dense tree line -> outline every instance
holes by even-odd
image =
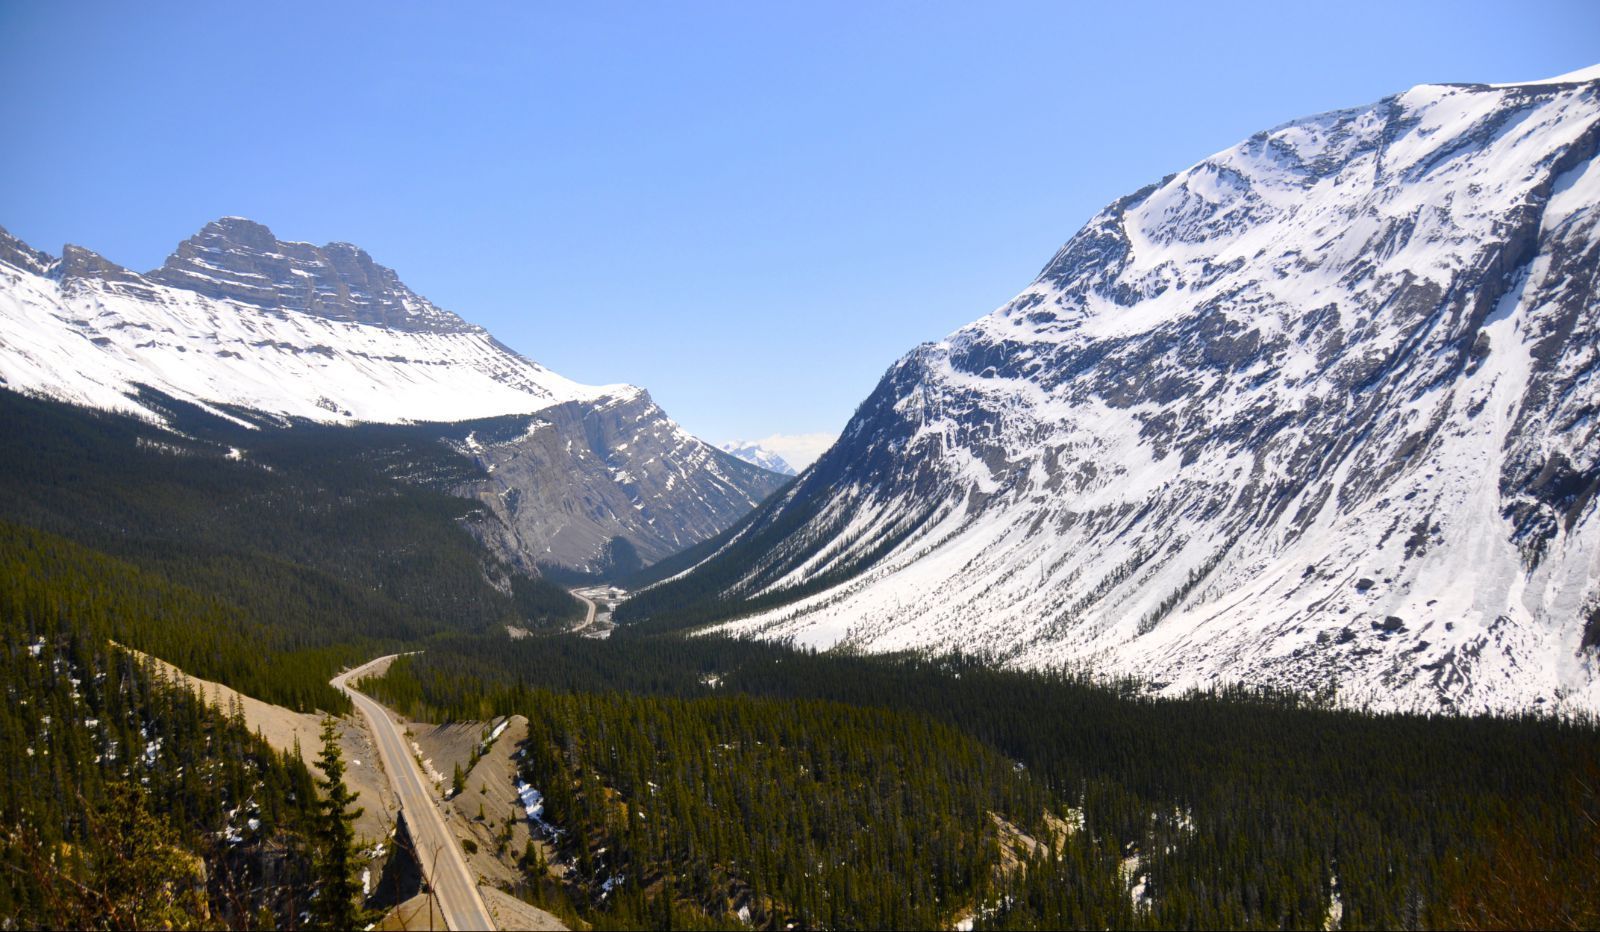
[[[916,734],[909,721],[937,722],[1024,768],[1040,804],[1018,808],[997,794],[986,804],[1035,832],[1042,811],[1069,812],[1084,822],[1073,843],[1035,851],[1026,870],[999,873],[992,890],[965,889],[980,926],[1320,927],[1333,911],[1347,927],[1431,927],[1600,923],[1600,891],[1580,879],[1600,869],[1600,731],[1593,722],[1522,718],[1379,715],[1329,708],[1296,697],[1238,690],[1163,700],[1061,674],[1002,671],[975,658],[861,657],[795,651],[776,645],[707,638],[622,637],[605,642],[552,638],[508,643],[471,638],[446,639],[394,669],[379,687],[392,702],[433,715],[472,718],[515,710],[565,731],[539,740],[570,751],[571,778],[615,791],[647,771],[656,784],[695,783],[698,751],[639,758],[618,740],[590,749],[583,728],[613,736],[628,723],[663,718],[696,722],[696,739],[711,747],[730,742],[727,723],[696,709],[737,696],[790,703],[820,746],[835,740],[825,708],[873,709],[900,717],[899,734]],[[777,784],[776,797],[804,798],[809,788],[793,773],[759,769],[749,776]],[[881,732],[851,738],[865,758],[894,755]],[[615,709],[610,716],[562,726],[578,696],[582,708]],[[718,864],[740,863],[732,837],[708,843]],[[1107,851],[1119,860],[1118,897],[1105,898]],[[601,831],[597,813],[573,808],[586,832]],[[714,809],[683,817],[715,823]],[[896,849],[888,862],[916,855]]]
[[[614,691],[559,693],[538,689],[523,694],[517,709],[531,719],[521,765],[524,778],[546,793],[546,819],[570,829],[560,843],[604,925],[650,923],[655,909],[688,910],[680,919],[731,920],[742,914],[765,927],[945,928],[969,905],[987,896],[1001,871],[1001,822],[1034,836],[1047,837],[1048,795],[1029,775],[991,748],[927,716],[814,700],[779,701],[736,694],[673,698]],[[1115,848],[1080,852],[1079,864],[1095,867],[1101,890],[1116,890]],[[406,657],[377,687],[401,703],[412,660]],[[665,889],[671,889],[667,908],[657,904]]]
[[[304,709],[346,710],[349,701],[328,685],[330,671],[364,656],[360,643],[307,646],[294,632],[265,623],[219,599],[167,581],[163,575],[89,549],[58,536],[0,521],[0,604],[39,607],[54,618],[67,620],[101,638],[157,656],[192,674],[224,682],[248,694]]]
[[[257,422],[252,428],[173,400],[145,399],[164,408],[171,431],[134,419],[0,391],[0,433],[29,442],[0,444],[0,520],[67,538],[84,548],[71,556],[108,597],[131,582],[189,593],[186,606],[171,611],[177,630],[165,639],[129,642],[198,674],[302,710],[340,708],[343,700],[324,683],[343,664],[448,630],[499,630],[505,623],[536,627],[581,617],[582,606],[561,588],[498,563],[463,526],[484,516],[477,504],[446,494],[478,467],[444,446],[430,429],[418,426],[279,424],[257,413],[233,411],[231,417]],[[229,638],[265,652],[253,660],[222,644]]]

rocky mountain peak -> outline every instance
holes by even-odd
[[[377,263],[367,252],[349,243],[330,243],[320,247],[309,243],[280,241],[267,226],[242,217],[226,217],[211,222],[180,245],[161,267],[145,276],[154,282],[196,292],[212,298],[235,301],[264,308],[296,311],[330,319],[378,326],[410,332],[452,333],[475,332],[479,329],[410,290],[393,270]]]
[[[731,441],[721,445],[721,449],[745,462],[784,476],[795,476],[797,472],[781,455],[754,441]]]
[[[684,431],[640,387],[581,384],[552,372],[410,291],[393,271],[353,244],[285,242],[254,221],[230,216],[211,223],[180,245],[161,268],[143,277],[80,246],[67,245],[57,260],[0,230],[0,390],[28,392],[100,410],[132,412],[153,422],[172,424],[184,404],[237,422],[242,410],[262,413],[253,423],[292,426],[305,422],[425,425],[474,465],[461,472],[445,467],[455,492],[481,501],[484,520],[470,523],[504,561],[531,571],[553,565],[581,571],[618,570],[667,556],[725,530],[782,483],[781,477],[726,455]]]
[[[64,246],[61,259],[54,270],[56,276],[65,283],[88,279],[129,284],[141,284],[140,276],[87,248],[68,243]]]
[[[5,263],[35,274],[46,275],[56,262],[55,258],[30,246],[0,226],[0,263]]]
[[[207,223],[196,236],[225,242],[241,248],[263,252],[275,251],[278,242],[275,236],[267,226],[244,217],[228,216]]]

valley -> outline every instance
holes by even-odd
[[[769,238],[796,219],[741,208],[734,232],[674,215],[670,232],[634,225],[633,203],[608,221],[613,263],[566,306],[524,313],[547,276],[595,246],[575,239],[531,256],[492,240],[414,260],[552,351],[586,312],[656,335],[644,371],[735,442],[708,444],[633,383],[586,384],[558,373],[414,290],[360,245],[290,241],[241,215],[210,220],[143,273],[70,242],[53,254],[0,232],[0,928],[553,929],[1600,929],[1600,126],[1600,67],[1529,82],[1420,84],[1373,102],[1282,122],[1104,205],[998,310],[898,354],[841,431],[705,416],[758,398],[798,411],[817,390],[744,365],[754,350],[845,386],[844,349],[883,338],[861,307],[924,298],[904,276],[888,291],[833,295],[861,329],[821,335],[784,298],[820,275],[791,242],[755,286],[717,287],[744,264],[735,248],[686,286],[668,258],[706,237]],[[579,341],[599,372],[638,334],[620,327]],[[516,156],[614,165],[583,140]],[[411,195],[455,197],[432,169]],[[857,218],[828,222],[841,252]],[[654,316],[680,312],[671,341]],[[454,261],[491,280],[441,273]]]

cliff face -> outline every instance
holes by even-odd
[[[440,309],[405,286],[393,270],[376,263],[363,249],[348,243],[331,243],[320,247],[307,243],[278,241],[266,226],[243,218],[232,217],[215,220],[179,246],[160,268],[146,274],[149,280],[221,300],[231,300],[261,308],[288,311],[418,333],[482,332],[453,313]]]
[[[547,562],[592,571],[623,569],[611,541],[622,537],[640,561],[652,562],[720,533],[783,483],[785,477],[741,461],[694,438],[671,421],[645,392],[639,391],[598,404],[568,403],[548,408],[531,417],[499,419],[472,425],[469,432],[446,441],[482,466],[486,478],[462,490],[483,502],[501,521],[483,532],[495,549],[516,559],[529,570]]]

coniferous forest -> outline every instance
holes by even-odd
[[[371,690],[399,708],[439,720],[519,712],[532,722],[524,769],[529,782],[548,789],[550,822],[569,829],[562,842],[584,889],[613,891],[588,900],[602,922],[652,923],[664,895],[696,921],[729,922],[746,906],[758,924],[776,928],[935,926],[972,918],[978,927],[1308,928],[1336,920],[1346,928],[1592,927],[1600,921],[1600,893],[1590,879],[1600,866],[1600,730],[1591,722],[1362,714],[1288,696],[1238,691],[1162,700],[1068,676],[995,670],[973,658],[855,657],[713,638],[629,636],[624,628],[611,642],[534,638],[511,645],[469,638],[446,639],[395,665]]]
[[[1210,6],[1114,3],[142,3],[0,0],[0,403],[0,932],[36,930],[1100,930],[1600,930],[1600,0]]]
[[[350,914],[317,902],[318,892],[344,882],[326,867],[348,859],[349,838],[340,833],[312,774],[297,757],[279,755],[246,728],[238,710],[214,709],[160,677],[138,651],[264,700],[302,711],[345,712],[350,704],[327,680],[349,664],[447,630],[480,631],[511,623],[532,628],[568,621],[582,608],[562,589],[496,564],[465,528],[474,505],[441,492],[467,463],[407,429],[330,430],[308,425],[241,424],[175,402],[165,411],[179,431],[0,390],[0,434],[19,441],[0,444],[0,681],[7,695],[0,735],[7,772],[0,787],[0,923],[20,928],[347,927]],[[230,457],[231,449],[249,444],[249,459]]]
[[[0,822],[0,914],[10,927],[129,928],[296,925],[312,890],[317,798],[310,774],[298,759],[280,755],[247,730],[239,713],[210,708],[188,690],[162,680],[149,662],[113,645],[111,638],[154,629],[177,617],[199,626],[218,619],[209,607],[45,535],[6,528],[2,529],[4,572],[0,577],[0,624],[5,629],[0,674],[6,693],[0,726]]]

